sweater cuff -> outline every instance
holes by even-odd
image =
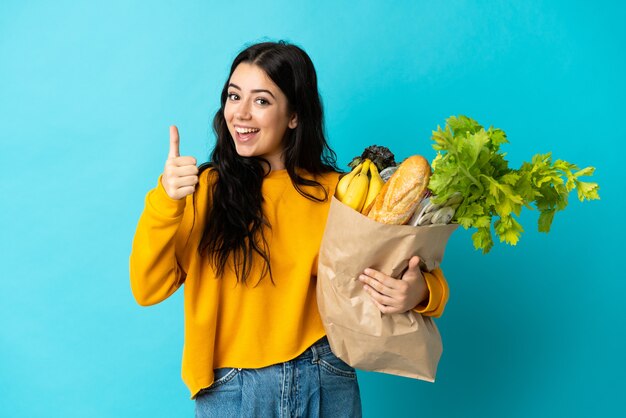
[[[443,312],[449,296],[449,287],[441,269],[437,268],[430,272],[423,272],[424,277],[429,290],[429,296],[428,300],[419,305],[415,308],[413,310],[418,313],[425,316],[440,317]]]
[[[162,184],[162,173],[158,179],[158,183],[156,187],[148,192],[146,199],[146,206],[150,208],[153,213],[163,218],[174,219],[183,215],[186,202],[185,198],[177,200],[170,197],[165,190]]]

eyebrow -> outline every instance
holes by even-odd
[[[250,91],[253,93],[258,93],[263,92],[267,93],[275,99],[275,97],[272,93],[271,91],[264,89],[255,89]],[[233,83],[229,83],[228,87],[233,87],[237,89],[242,90],[240,87]]]

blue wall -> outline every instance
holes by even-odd
[[[348,5],[326,0],[312,2],[266,1],[211,2],[207,1],[3,1],[0,7],[0,211],[2,272],[0,306],[0,417],[192,417],[194,407],[180,378],[183,327],[182,292],[152,308],[139,307],[130,295],[127,255],[146,192],[155,185],[168,153],[168,124],[180,126],[181,152],[205,160],[212,146],[211,120],[231,60],[246,42],[284,38],[305,47],[316,64],[327,117],[327,132],[343,166],[368,144],[386,144],[401,158],[416,153],[433,158],[430,133],[451,114],[466,114],[485,124],[504,128],[512,142],[504,147],[513,166],[542,151],[583,166],[595,165],[602,200],[581,204],[573,197],[568,210],[557,215],[550,235],[536,233],[536,211],[521,216],[525,232],[517,247],[498,245],[487,256],[473,250],[469,231],[459,231],[452,237],[443,266],[453,292],[445,315],[438,321],[445,347],[436,384],[380,374],[359,372],[365,417],[551,417],[624,416],[623,376],[626,371],[626,288],[623,270],[624,200],[624,104],[626,97],[626,9],[620,1],[572,2],[558,1],[367,1]]]

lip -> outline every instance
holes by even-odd
[[[240,132],[235,131],[235,137],[237,141],[241,143],[245,143],[253,139],[260,131],[261,130],[258,131],[253,133],[243,134],[238,133]],[[237,127],[241,127],[243,126],[239,126]]]

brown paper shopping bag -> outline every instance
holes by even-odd
[[[334,354],[353,367],[364,370],[394,374],[433,382],[442,350],[442,341],[438,330],[433,320],[411,311],[401,314],[382,314],[363,289],[362,283],[357,279],[364,269],[370,267],[394,277],[400,277],[412,255],[418,255],[424,261],[427,270],[431,270],[440,265],[449,236],[459,225],[433,225],[416,227],[405,225],[387,225],[372,220],[343,204],[333,197],[319,255],[317,286],[318,306],[331,348]]]

